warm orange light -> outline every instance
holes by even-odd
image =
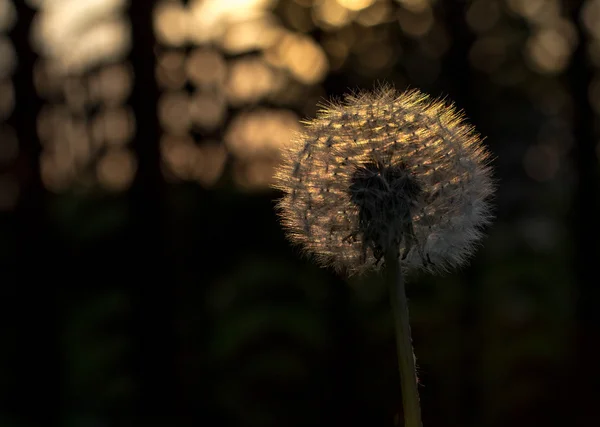
[[[225,144],[229,151],[238,157],[246,159],[261,156],[277,156],[280,148],[284,145],[290,143],[294,132],[300,130],[297,115],[290,111],[284,110],[262,109],[255,111],[242,113],[235,117],[228,128],[225,138]]]
[[[182,46],[187,42],[188,36],[189,19],[188,12],[185,7],[181,4],[173,2],[166,2],[162,1],[154,10],[154,27],[157,39],[163,44],[173,46]]]
[[[288,69],[296,79],[305,84],[314,84],[322,80],[325,76],[329,68],[327,57],[321,47],[312,38],[302,35],[290,33],[280,39],[277,45],[265,53],[265,59],[273,65]]]
[[[221,125],[226,116],[227,110],[227,105],[224,94],[212,92],[206,91],[208,92],[200,92],[194,95],[191,99],[189,112],[191,120],[202,128],[207,129],[214,129]]]
[[[336,0],[324,0],[313,7],[313,18],[316,23],[321,26],[337,28],[344,26],[350,22],[352,18],[352,16],[349,9],[343,6]]]
[[[137,167],[137,163],[132,152],[126,149],[118,148],[112,148],[101,158],[97,165],[97,175],[99,183],[107,189],[114,191],[123,191],[129,187],[134,177]]]
[[[280,86],[282,79],[279,71],[272,68],[262,59],[258,57],[248,57],[231,62],[231,71],[227,83],[227,95],[231,104],[238,105],[257,102],[272,93],[276,87]]]
[[[211,49],[197,48],[189,56],[185,64],[185,68],[187,75],[191,81],[200,86],[223,86],[227,73],[227,65],[221,53],[216,50]]]
[[[174,133],[183,133],[187,131],[191,123],[190,116],[190,100],[188,94],[182,91],[164,93],[161,97],[158,104],[158,112],[160,121],[164,128]]]

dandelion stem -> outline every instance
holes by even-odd
[[[385,277],[389,287],[391,303],[394,318],[398,360],[404,413],[405,427],[422,427],[417,375],[409,321],[409,314],[404,282],[397,251],[388,251],[385,255]]]

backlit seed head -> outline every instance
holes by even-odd
[[[489,197],[494,192],[488,153],[481,143],[481,138],[456,109],[415,90],[399,94],[391,88],[383,88],[375,92],[347,96],[342,104],[329,103],[322,108],[315,119],[305,122],[305,128],[284,151],[282,163],[275,175],[275,187],[285,192],[277,207],[284,226],[290,239],[315,255],[320,262],[348,274],[361,273],[371,268],[378,268],[385,252],[397,253],[404,269],[418,268],[433,272],[448,270],[465,262],[482,234],[480,229],[490,221]]]

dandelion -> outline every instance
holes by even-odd
[[[304,129],[283,152],[283,160],[275,175],[275,186],[285,194],[278,204],[280,217],[290,239],[315,256],[319,262],[347,275],[358,274],[385,266],[385,276],[390,286],[396,328],[406,427],[421,426],[417,386],[402,270],[420,269],[432,272],[441,272],[465,263],[482,235],[482,229],[490,220],[489,196],[493,193],[489,155],[475,130],[454,107],[415,90],[399,93],[387,86],[375,91],[348,95],[342,103],[331,102],[323,106],[315,119],[305,122]]]
[[[488,162],[489,156],[475,130],[465,123],[461,114],[454,109],[415,90],[400,94],[389,88],[383,88],[376,92],[347,96],[345,104],[327,104],[285,150],[283,162],[276,173],[276,187],[286,193],[279,204],[281,218],[291,240],[301,245],[321,262],[347,274],[361,273],[380,266],[383,252],[395,246],[401,252],[401,266],[407,269],[416,268],[433,272],[444,271],[464,263],[473,251],[474,245],[481,236],[481,227],[489,222],[489,206],[487,199],[493,189]]]

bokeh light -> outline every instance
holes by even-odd
[[[294,132],[299,131],[298,116],[287,110],[259,109],[260,110],[243,112],[234,118],[225,135],[225,143],[227,148],[232,154],[236,160],[235,179],[244,188],[263,188],[268,186],[272,181],[273,168],[279,159],[279,150],[283,145],[291,142]]]
[[[185,67],[188,79],[196,85],[200,87],[209,86],[216,86],[220,87],[224,85],[228,70],[227,64],[222,54],[216,50],[208,48],[206,49],[199,48],[192,51],[186,61]]]
[[[297,116],[289,110],[276,110],[267,118],[261,109],[249,114],[240,110],[267,102],[299,109],[307,102],[303,88],[315,86],[322,82],[330,68],[328,55],[312,37],[282,26],[273,13],[276,1],[238,0],[228,2],[214,1],[192,1],[187,4],[177,1],[162,1],[155,9],[154,26],[159,44],[156,74],[162,92],[158,107],[158,114],[165,133],[162,144],[164,169],[167,179],[195,181],[205,186],[215,185],[219,179],[228,153],[235,159],[233,168],[234,180],[243,189],[267,189],[271,179],[272,168],[277,160],[277,149],[289,139],[288,129],[297,128]],[[298,28],[308,28],[309,10],[319,7],[317,3],[294,3],[296,12],[304,10],[304,23],[289,15]],[[346,1],[336,5],[340,8],[355,13],[375,3],[370,1],[356,2]]]
[[[172,182],[183,181],[196,181],[204,187],[210,187],[216,184],[222,174],[227,156],[227,154],[222,144],[217,141],[205,141],[202,145],[196,144],[192,137],[186,136],[180,137],[172,135],[164,135],[161,141],[161,149],[163,157],[163,162],[164,172],[167,179]]]
[[[243,188],[268,188],[269,178],[245,179],[240,176],[262,176],[271,168],[264,163],[275,164],[277,159],[258,147],[272,146],[271,153],[290,136],[283,136],[276,142],[266,134],[255,131],[252,123],[261,121],[265,126],[296,127],[282,115],[274,113],[268,121],[261,117],[265,110],[256,109],[254,119],[247,108],[275,105],[282,112],[299,115],[315,110],[309,104],[318,98],[321,85],[328,74],[353,68],[358,75],[370,78],[389,72],[400,62],[405,73],[394,76],[399,83],[406,79],[420,85],[434,85],[451,41],[449,30],[438,22],[439,3],[427,0],[293,0],[280,2],[268,0],[202,1],[160,0],[155,7],[153,24],[157,41],[155,74],[161,93],[156,113],[168,141],[179,138],[194,144],[163,144],[164,164],[173,165],[177,179],[201,182],[196,176],[177,161],[180,152],[221,145],[213,174],[226,172],[221,165],[227,155],[232,155],[234,180]],[[126,0],[48,1],[33,2],[39,7],[32,39],[41,56],[34,73],[37,91],[56,106],[52,109],[45,108],[39,119],[39,134],[46,148],[43,178],[53,182],[69,182],[48,187],[68,189],[73,183],[94,182],[113,191],[120,187],[106,178],[107,162],[125,162],[128,142],[135,136],[135,114],[125,107],[135,77],[123,59],[131,44],[129,24],[125,18]],[[467,5],[465,19],[475,37],[468,58],[473,68],[487,75],[499,86],[514,86],[540,75],[551,76],[563,74],[579,41],[572,24],[557,0],[473,0]],[[594,52],[600,1],[588,0],[581,16],[592,41],[590,52]],[[12,72],[17,58],[6,38],[0,38],[0,76]],[[1,81],[0,118],[5,117],[16,102],[9,82]],[[4,12],[0,27],[6,27],[15,19],[14,8],[5,0],[0,6]],[[512,28],[521,21],[530,29],[519,43]],[[589,93],[591,104],[598,110],[600,92],[593,81]],[[536,170],[533,153],[522,163],[528,171]],[[554,111],[552,101],[539,106],[546,112]],[[202,180],[205,185],[218,182],[221,175]],[[318,41],[309,33],[317,28],[321,33]],[[400,31],[405,42],[397,43]],[[539,177],[545,174],[533,172],[529,175]],[[120,154],[106,154],[113,148]],[[516,53],[524,59],[520,65]]]
[[[75,188],[88,189],[101,188],[111,191],[122,191],[128,189],[135,171],[135,158],[126,147],[135,133],[135,120],[133,112],[125,105],[132,90],[133,76],[130,68],[124,60],[131,47],[130,25],[125,15],[128,4],[125,0],[70,0],[58,1],[45,0],[34,3],[38,9],[32,26],[32,42],[40,57],[35,65],[34,82],[39,94],[46,102],[38,118],[37,132],[43,147],[43,152],[40,160],[41,176],[45,186],[53,192],[64,192]]]
[[[0,0],[0,212],[12,210],[17,204],[20,191],[20,186],[15,174],[10,171],[10,167],[19,156],[19,143],[14,129],[8,122],[14,111],[16,102],[14,85],[12,79],[18,64],[17,54],[13,45],[7,34],[13,28],[17,18],[14,4],[9,0]]]
[[[127,4],[126,0],[66,0],[58,1],[47,0],[39,2],[39,11],[36,15],[32,37],[33,45],[42,55],[53,58],[55,65],[64,72],[77,73],[96,65],[109,61],[118,61],[129,51],[131,42],[129,23],[124,16],[124,11]]]
[[[278,88],[282,87],[285,83],[285,76],[278,70],[268,64],[263,58],[257,57],[250,57],[230,61],[230,71],[227,83],[227,94],[228,100],[232,105],[237,106],[245,104],[254,104],[266,98]]]

